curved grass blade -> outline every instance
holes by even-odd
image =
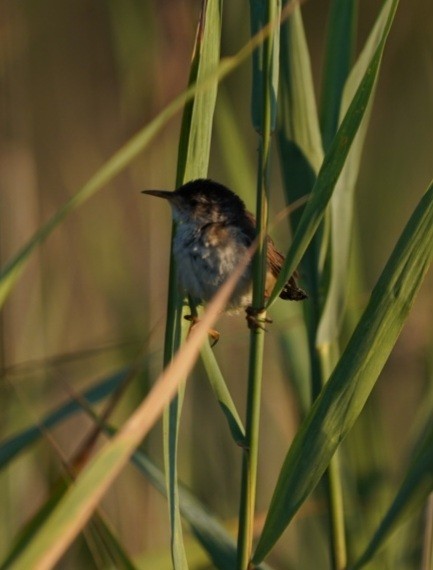
[[[187,520],[190,525],[193,532],[209,554],[217,568],[226,569],[235,568],[236,556],[236,547],[235,542],[215,517],[210,514],[187,489],[179,485],[179,505],[182,516]],[[141,451],[137,450],[132,457],[132,461],[138,468],[148,478],[158,491],[165,495],[166,491],[164,483],[164,476],[151,460]]]
[[[243,446],[245,443],[245,429],[240,418],[224,379],[213,352],[208,342],[203,345],[201,352],[201,358],[213,390],[217,398],[223,412],[226,417],[233,439],[238,445]]]
[[[0,443],[0,469],[6,466],[16,456],[37,440],[43,435],[42,430],[47,430],[64,421],[72,415],[83,410],[76,399],[72,399],[57,408],[52,412],[45,416],[38,425],[29,427],[10,437]],[[93,404],[98,402],[104,399],[114,392],[130,375],[131,369],[124,369],[103,380],[83,393],[82,397]]]
[[[349,258],[352,245],[353,219],[353,204],[356,178],[358,174],[362,150],[374,97],[375,88],[373,88],[364,117],[355,136],[344,166],[334,190],[327,213],[329,245],[326,254],[326,285],[324,299],[322,297],[314,332],[314,352],[320,359],[321,385],[327,380],[339,355],[338,339],[346,304],[349,267]],[[385,11],[379,16],[362,52],[347,81],[355,42],[355,22],[356,0],[343,1],[335,0],[330,7],[327,49],[325,63],[321,123],[324,148],[328,150],[337,130],[338,124],[344,116],[366,72],[368,66],[381,40],[387,18]],[[334,568],[347,568],[346,525],[338,453],[330,462],[325,478],[328,490],[332,564]]]
[[[360,167],[361,159],[374,97],[375,85],[369,98],[364,118],[356,134],[340,176],[334,190],[330,203],[332,215],[330,253],[332,262],[328,289],[326,299],[317,332],[317,345],[325,350],[329,350],[326,346],[337,340],[340,330],[346,303],[350,250],[352,243],[354,191]],[[353,68],[348,78],[342,94],[340,120],[344,117],[363,78],[367,72],[371,59],[381,43],[386,23],[387,15],[385,9],[377,20],[360,55]]]
[[[350,93],[350,97],[346,97],[347,104],[342,106],[343,88],[349,74],[355,44],[357,0],[333,0],[329,10],[326,48],[322,87],[322,96],[320,118],[323,146],[327,152],[344,115],[365,72],[367,66],[375,49],[369,50],[364,67],[358,70],[356,83]],[[330,327],[336,339],[345,303],[345,294],[348,266],[348,257],[351,246],[353,195],[354,187],[346,187],[347,172],[350,172],[349,164],[357,142],[361,138],[358,132],[331,199],[327,225],[329,245],[326,253],[329,269],[326,287],[326,299],[321,301],[321,306],[316,311],[317,318],[314,334],[314,350],[316,354],[316,344],[323,344],[323,326]],[[365,117],[359,131],[366,130],[367,121]],[[323,369],[323,361],[327,359],[322,350],[320,371]],[[316,286],[312,294],[319,292]],[[376,43],[372,48],[378,47]]]
[[[163,421],[163,430],[164,458],[170,526],[171,540],[171,552],[174,570],[187,570],[188,566],[184,544],[179,508],[178,485],[177,481],[178,473],[177,467],[178,445],[178,438],[181,414],[184,396],[185,384],[181,382],[177,394],[164,412]],[[186,325],[182,324],[182,332],[178,341],[181,345],[186,337]],[[169,364],[175,354],[165,351],[165,365]],[[176,313],[173,316],[173,323],[175,327],[179,326],[179,320]],[[171,316],[168,312],[168,320]],[[169,331],[167,337],[171,336]]]
[[[217,519],[193,494],[180,484],[178,488],[179,506],[180,514],[189,524],[196,537],[218,568],[225,570],[234,569],[236,560],[236,548],[235,541]],[[167,488],[164,474],[142,450],[138,449],[133,453],[131,460],[136,466],[148,479],[161,494],[167,497]],[[111,437],[118,433],[117,429],[107,424],[105,420],[95,413],[85,400],[80,399],[80,403],[84,412]],[[260,565],[257,570],[271,570],[267,565]]]
[[[350,70],[355,43],[356,31],[355,27],[357,10],[357,0],[332,0],[329,11],[327,39],[322,87],[322,94],[320,120],[323,144],[325,149],[329,148],[337,130],[341,114],[340,109],[343,88]]]
[[[3,560],[0,566],[0,570],[7,570],[33,538],[41,524],[46,520],[49,515],[57,505],[66,492],[67,486],[66,482],[63,481],[53,489],[49,498],[36,513],[25,525],[13,543],[10,549]]]
[[[115,565],[114,567],[119,570],[138,570],[126,552],[108,523],[99,513],[92,521],[85,533],[85,538],[91,547],[100,549],[99,556],[103,556],[108,559],[105,563]],[[0,570],[7,570],[32,539],[41,525],[48,517],[63,497],[68,488],[66,481],[61,480],[56,486],[47,500],[31,519],[24,527],[13,544],[9,552],[0,565]]]
[[[208,332],[224,307],[231,295],[237,282],[251,259],[253,247],[248,254],[208,305],[202,319],[194,328],[186,342],[176,354],[168,368],[164,371],[146,398],[138,407],[111,442],[104,446],[87,465],[34,539],[15,563],[14,570],[25,570],[29,568],[48,569],[55,564],[89,519],[100,500],[126,464],[134,451],[153,426],[171,400],[176,394],[180,384],[191,370],[199,354],[201,346],[207,337]]]
[[[196,37],[189,81],[189,85],[199,84],[209,77],[214,77],[214,81],[205,92],[199,93],[185,105],[182,122],[177,171],[177,184],[180,185],[190,180],[206,176],[208,169],[213,119],[217,95],[218,81],[217,73],[220,57],[222,0],[204,0]]]
[[[218,570],[235,570],[237,551],[235,541],[215,516],[189,491],[180,484],[179,489],[179,505],[182,516],[189,525],[196,538],[209,555]],[[137,450],[131,459],[138,468],[162,494],[165,494],[164,477],[161,472],[145,453]],[[261,563],[256,570],[270,570],[269,566]]]
[[[328,152],[325,157],[309,200],[303,213],[276,284],[268,302],[268,308],[276,300],[289,277],[299,264],[321,221],[347,158],[352,143],[366,112],[369,100],[375,86],[386,42],[398,4],[398,0],[387,0],[382,10],[380,19],[384,21],[384,29],[377,47],[339,129]]]
[[[396,341],[433,256],[433,183],[419,203],[404,230],[373,291],[369,302],[344,352],[331,376],[301,427],[287,455],[280,473],[265,525],[256,550],[253,560],[259,562],[266,556],[299,508],[318,483],[336,450],[358,417]]]
[[[263,124],[264,93],[263,86],[265,82],[268,85],[270,110],[270,120],[271,130],[274,131],[276,120],[278,87],[279,79],[279,54],[280,42],[279,37],[280,31],[280,27],[276,25],[270,37],[272,43],[267,48],[264,41],[252,54],[252,81],[251,114],[253,127],[258,133],[262,132]],[[279,20],[281,11],[281,4],[280,0],[276,2],[260,0],[250,0],[250,13],[251,31],[253,36],[260,32],[268,23],[273,21],[275,17]],[[265,60],[268,56],[272,67],[268,76],[264,77],[265,69],[267,64]],[[270,20],[268,11],[273,2],[275,5],[274,10]],[[269,47],[271,53],[267,53]]]
[[[304,29],[300,7],[296,6],[290,18],[282,25],[280,58],[281,64],[281,81],[279,107],[279,142],[293,143],[315,173],[318,172],[323,161],[323,152],[314,89],[310,58]],[[310,192],[312,186],[299,190],[291,179],[293,166],[292,161],[296,161],[296,155],[287,157],[282,147],[281,151],[282,157],[282,165],[285,182],[290,189],[290,203]],[[311,176],[307,179],[311,182]]]
[[[300,7],[297,6],[290,18],[283,24],[281,32],[281,50],[280,54],[281,72],[279,107],[278,142],[283,181],[288,203],[294,202],[310,194],[313,187],[324,156],[321,139],[309,52],[304,29]],[[310,296],[316,297],[312,289],[313,278],[309,274],[316,271],[315,260],[309,259],[304,264],[303,270],[309,283]],[[299,208],[292,212],[290,216],[292,230],[296,231],[304,208]],[[311,258],[313,251],[308,251],[306,256]]]
[[[27,261],[32,253],[70,213],[79,207],[123,170],[139,153],[143,151],[167,122],[178,113],[186,100],[192,97],[197,87],[183,93],[170,104],[152,121],[128,142],[95,173],[86,184],[49,219],[22,248],[2,269],[0,273],[0,307],[3,305],[14,285],[24,269]]]
[[[219,79],[215,78],[207,90],[196,94],[184,107],[179,144],[176,183],[177,187],[191,179],[206,177],[209,159],[213,119]],[[186,570],[188,566],[184,544],[179,506],[177,475],[178,436],[185,385],[181,385],[177,396],[170,404],[164,415],[164,454],[171,533],[171,547],[174,570]],[[189,85],[198,84],[217,70],[220,55],[221,19],[222,2],[218,0],[203,0],[196,36],[189,80]],[[175,262],[171,251],[169,291],[164,358],[164,366],[168,365],[187,333],[186,323],[181,317],[181,299],[178,291]],[[182,322],[182,336],[179,335],[180,318]],[[173,223],[173,233],[176,229]]]
[[[215,116],[215,131],[217,138],[218,148],[221,155],[223,168],[227,172],[227,176],[230,181],[230,185],[235,191],[244,201],[251,212],[253,203],[255,186],[255,181],[253,161],[249,154],[242,130],[238,120],[237,114],[232,102],[223,86],[219,85],[217,112]]]
[[[5,266],[0,270],[0,307],[2,307],[14,285],[21,275],[31,254],[69,214],[79,207],[116,176],[138,156],[169,121],[198,93],[205,91],[213,86],[216,80],[220,81],[243,63],[280,22],[273,22],[263,29],[252,38],[235,55],[221,60],[216,71],[205,77],[201,83],[193,85],[177,97],[147,125],[134,136],[107,161],[89,180],[86,184],[49,219]],[[294,5],[289,5],[282,16],[287,17]]]
[[[302,19],[301,11],[298,5],[290,18],[283,25],[281,35],[281,80],[279,110],[278,145],[287,204],[310,195],[323,159],[323,153],[309,52]],[[314,397],[321,390],[320,371],[315,348],[316,326],[319,316],[321,300],[319,277],[319,253],[321,248],[326,249],[327,243],[318,236],[309,244],[301,263],[302,278],[310,300],[304,307],[307,325],[311,375],[307,379],[312,386],[311,391]],[[305,206],[292,212],[290,216],[291,231],[296,232]]]
[[[403,482],[392,504],[362,555],[358,559],[351,568],[357,570],[363,567],[369,562],[391,534],[409,517],[426,505],[429,496],[433,491],[433,419],[430,418],[424,436],[423,441],[419,451],[409,467]]]

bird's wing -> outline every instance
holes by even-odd
[[[284,264],[284,257],[276,248],[274,242],[271,237],[267,234],[267,262],[271,273],[276,280]],[[287,282],[280,294],[281,299],[298,300],[302,300],[308,297],[305,291],[298,286],[296,280],[298,277],[298,273],[296,269]],[[255,217],[250,212],[246,212],[249,225],[254,239],[256,224]]]

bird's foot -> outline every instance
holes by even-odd
[[[246,318],[248,326],[251,330],[255,330],[260,329],[266,332],[266,324],[270,324],[273,322],[271,318],[260,316],[264,313],[264,309],[257,309],[250,306],[246,308]]]
[[[197,316],[191,315],[185,315],[184,318],[191,323],[188,333],[188,335],[190,334],[192,330],[200,321],[200,320]],[[213,329],[209,329],[208,332],[209,337],[212,339],[211,343],[211,347],[215,346],[219,340],[220,336],[220,334],[217,330]]]

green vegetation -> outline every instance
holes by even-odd
[[[37,7],[27,2],[9,8],[3,43],[4,117],[0,279],[2,376],[0,568],[37,568],[206,569],[433,570],[433,434],[432,329],[433,187],[431,180],[431,96],[431,75],[420,61],[430,38],[425,23],[431,5],[399,7],[399,0],[386,0],[371,13],[354,0],[331,0],[329,6],[273,0],[251,1],[249,7],[209,0],[198,3],[110,2],[104,4],[76,2],[73,8],[48,1]],[[167,206],[139,196],[143,188],[171,188],[208,175],[233,188],[256,214],[259,235],[270,232],[287,258],[270,300],[264,296],[265,252],[260,238],[253,255],[253,307],[274,320],[266,329],[248,330],[243,316],[220,316],[242,266],[204,311],[181,297],[170,252],[170,218]],[[301,304],[278,300],[283,285],[296,269],[310,298]],[[215,348],[210,348],[207,331],[216,323],[222,337]],[[190,336],[184,315],[192,311],[202,318]]]

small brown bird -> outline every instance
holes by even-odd
[[[245,204],[236,194],[223,185],[208,179],[199,179],[188,182],[173,192],[161,190],[147,190],[142,193],[166,199],[172,207],[172,213],[177,225],[174,241],[174,253],[176,260],[179,280],[186,292],[200,304],[209,301],[237,266],[256,237],[256,222],[254,216],[246,210]],[[229,312],[235,312],[243,308],[247,310],[251,307],[252,297],[252,272],[250,263],[239,281],[227,307]],[[265,296],[269,297],[284,262],[284,257],[276,248],[271,238],[267,235],[267,267]],[[307,298],[306,292],[297,285],[295,276],[291,276],[280,294],[281,299],[299,301]]]

